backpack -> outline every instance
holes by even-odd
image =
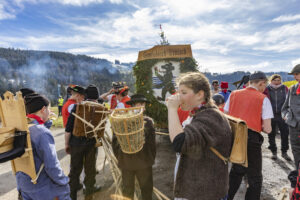
[[[234,138],[229,158],[226,158],[218,152],[215,148],[211,147],[210,146],[210,150],[218,156],[226,164],[229,162],[241,165],[245,167],[248,167],[247,149],[248,137],[248,128],[245,121],[242,120],[225,114],[225,115],[228,120],[230,124],[231,128]]]

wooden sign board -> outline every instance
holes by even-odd
[[[139,52],[138,57],[138,61],[146,60],[151,59],[155,59],[174,58],[180,58],[193,57],[192,54],[191,45],[157,45],[150,49],[142,51]]]

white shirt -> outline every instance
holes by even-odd
[[[117,107],[117,109],[120,108],[125,108],[125,107],[124,103],[123,103],[116,99],[117,103],[116,109]],[[114,94],[111,94],[107,96],[110,106],[111,106],[111,100]]]
[[[269,98],[265,97],[263,101],[262,110],[262,120],[274,118],[271,102],[270,102]],[[230,98],[232,96],[229,96],[229,97],[226,103],[225,102],[224,110],[225,112],[229,112]],[[252,88],[257,89],[253,87],[252,87]],[[250,87],[252,86],[248,86]]]

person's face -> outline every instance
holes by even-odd
[[[294,73],[293,75],[295,80],[299,82],[300,82],[300,73]]]
[[[267,81],[263,80],[261,81],[259,81],[257,85],[257,87],[258,91],[263,92],[264,92],[267,85]]]
[[[145,107],[146,103],[144,102],[138,102],[134,104],[133,103],[133,107]]]
[[[280,85],[281,83],[281,79],[280,78],[276,78],[272,80],[271,83],[271,84],[276,85]]]
[[[77,94],[77,102],[80,103],[85,99],[85,96],[82,94]]]
[[[181,109],[184,110],[191,110],[195,107],[199,106],[204,100],[204,92],[205,91],[201,90],[197,93],[193,93],[195,92],[190,88],[184,85],[179,85],[179,92],[181,104]]]
[[[49,106],[46,107],[45,105],[41,110],[41,116],[42,120],[47,121],[49,117],[50,112],[49,107]]]
[[[219,84],[218,83],[214,83],[213,86],[214,90],[218,90],[219,88]]]

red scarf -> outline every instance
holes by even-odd
[[[35,119],[39,124],[43,124],[46,122],[43,120],[38,116],[34,114],[28,114],[27,117],[30,118]]]
[[[296,94],[299,95],[300,93],[300,83],[299,81],[298,87],[296,91]]]
[[[222,89],[222,91],[226,94],[227,93],[227,89]]]
[[[190,116],[194,116],[197,110],[199,110],[202,106],[206,104],[206,102],[203,103],[198,106],[194,108],[192,108],[194,109],[190,111]]]
[[[111,102],[110,109],[115,109],[117,106],[117,102],[116,95],[113,95],[111,99]]]

